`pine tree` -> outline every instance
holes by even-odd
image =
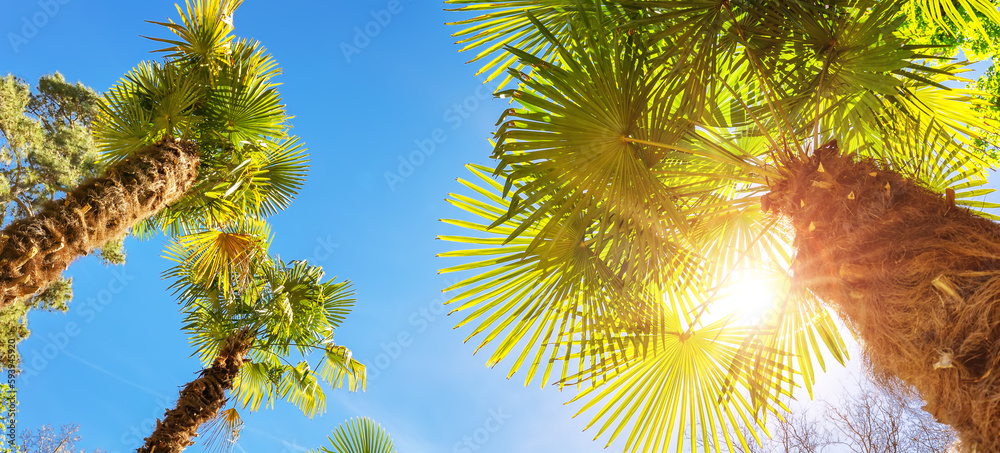
[[[91,132],[91,126],[98,113],[98,96],[94,91],[80,83],[71,84],[59,73],[40,77],[35,93],[24,81],[12,75],[0,79],[0,227],[5,227],[14,221],[35,215],[48,202],[64,195],[86,179],[97,176],[103,169]],[[65,312],[72,297],[72,280],[60,276],[43,291],[29,299],[27,303],[8,306],[0,311],[0,333],[4,340],[14,339],[17,343],[28,337],[27,314],[30,309]],[[122,239],[108,242],[99,252],[107,263],[122,264],[125,258]],[[15,350],[14,357],[9,357],[7,348],[2,349],[0,356],[4,367],[17,367],[20,359]]]

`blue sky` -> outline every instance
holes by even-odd
[[[244,417],[246,424],[236,452],[300,452],[324,444],[330,431],[348,417],[369,416],[391,431],[399,451],[414,453],[448,451],[506,452],[603,451],[604,442],[591,442],[594,431],[583,432],[587,417],[571,418],[579,405],[563,406],[573,393],[523,386],[523,376],[507,381],[505,363],[495,370],[484,368],[486,357],[473,356],[474,344],[462,344],[468,330],[452,330],[458,319],[441,314],[442,288],[454,281],[436,271],[450,263],[433,256],[449,247],[433,238],[448,230],[437,219],[460,215],[444,201],[448,192],[460,189],[455,177],[465,176],[464,163],[490,164],[488,137],[505,102],[489,99],[491,85],[484,86],[449,35],[458,29],[443,24],[458,17],[438,1],[398,0],[397,13],[388,13],[390,0],[247,2],[235,14],[236,35],[262,40],[284,70],[282,91],[295,130],[312,151],[312,166],[308,182],[291,208],[273,218],[274,251],[286,260],[305,259],[324,266],[328,274],[354,281],[359,305],[336,336],[370,367],[367,392],[328,391],[327,414],[309,420],[288,403]],[[160,238],[145,242],[127,241],[128,265],[108,268],[91,256],[70,267],[76,298],[68,314],[32,314],[32,337],[21,345],[25,371],[18,383],[20,401],[19,428],[79,423],[83,447],[119,452],[133,451],[200,366],[180,329],[181,316],[160,275],[170,264],[160,256],[163,243]],[[0,22],[0,73],[12,73],[35,85],[39,76],[57,71],[102,92],[158,45],[138,35],[165,36],[163,27],[143,22],[177,16],[171,1],[5,1]],[[455,449],[468,437],[477,449]],[[373,12],[388,24],[375,27]],[[409,169],[400,166],[416,152]],[[33,31],[25,22],[45,23]]]

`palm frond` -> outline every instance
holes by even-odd
[[[205,443],[206,449],[210,452],[230,452],[238,439],[243,426],[243,422],[238,412],[235,408],[230,408],[219,413],[213,420],[206,424],[203,431],[207,434],[207,439]]]
[[[608,446],[621,435],[627,434],[624,451],[666,451],[672,446],[678,451],[693,450],[693,445],[685,445],[686,440],[696,443],[700,440],[713,439],[717,444],[746,446],[747,441],[739,427],[764,426],[769,411],[776,413],[790,393],[782,392],[763,392],[768,397],[759,403],[750,393],[752,375],[743,370],[734,373],[734,368],[747,361],[743,354],[745,339],[753,333],[750,329],[728,327],[721,321],[687,333],[679,316],[665,322],[674,326],[675,331],[656,342],[652,350],[643,355],[632,354],[633,359],[626,363],[598,364],[604,377],[597,385],[584,388],[572,401],[585,401],[577,415],[595,410],[588,428],[597,426],[597,437],[608,434]]]
[[[267,250],[271,241],[270,226],[264,221],[251,218],[231,223],[220,228],[209,229],[177,238],[167,249],[167,257],[178,264],[164,275],[176,279],[173,288],[183,294],[193,286],[217,287],[226,297],[231,291],[256,292],[253,286],[256,267],[265,261]]]
[[[239,144],[264,137],[280,137],[288,126],[285,122],[287,118],[280,96],[273,83],[268,78],[254,77],[246,81],[224,85],[217,85],[209,94],[205,102],[206,111],[205,116],[211,120],[212,125],[211,132],[225,139],[228,143]]]
[[[241,4],[243,0],[185,0],[185,9],[176,4],[181,23],[149,21],[167,28],[180,39],[146,37],[149,39],[170,45],[156,52],[165,52],[167,57],[187,61],[193,66],[215,69],[228,63],[227,58],[232,43],[233,17],[236,8]]]
[[[547,382],[554,362],[568,351],[564,348],[582,334],[584,347],[592,340],[618,336],[611,325],[592,323],[603,316],[619,316],[636,320],[642,319],[653,304],[639,300],[631,300],[624,283],[599,253],[581,241],[580,235],[589,223],[565,224],[566,238],[543,237],[539,228],[524,228],[520,237],[509,241],[509,235],[525,219],[521,214],[493,228],[489,225],[504,213],[505,203],[500,196],[503,187],[487,175],[485,168],[470,166],[470,170],[480,179],[479,184],[461,181],[468,187],[486,197],[486,201],[453,194],[451,203],[483,219],[483,223],[459,220],[445,220],[449,223],[487,236],[440,236],[442,240],[486,246],[482,248],[441,253],[442,257],[464,256],[475,257],[478,261],[443,269],[442,273],[476,270],[480,273],[457,283],[448,289],[462,291],[448,302],[461,304],[451,312],[471,311],[457,326],[478,322],[469,338],[481,334],[485,335],[477,350],[493,342],[498,343],[487,365],[494,366],[513,352],[518,354],[508,375],[512,377],[522,366],[527,367],[526,383],[530,382],[540,369],[544,369],[542,380]],[[531,252],[528,246],[543,238],[547,253]]]
[[[307,416],[311,418],[318,412],[323,413],[325,409],[325,396],[315,372],[311,370],[307,362],[302,361],[294,367],[287,366],[281,378],[278,389],[280,396],[300,409]]]
[[[519,71],[526,69],[524,63],[518,61],[518,56],[510,52],[509,48],[523,49],[554,65],[560,66],[570,62],[563,59],[567,56],[558,52],[542,32],[532,23],[536,21],[546,25],[548,32],[560,36],[590,20],[620,21],[626,14],[620,7],[597,0],[510,0],[502,2],[488,2],[480,0],[445,0],[448,5],[463,5],[451,11],[482,13],[472,18],[450,23],[467,27],[452,36],[459,38],[458,44],[463,45],[462,51],[479,51],[469,63],[482,61],[482,67],[475,75],[487,73],[486,82],[501,76],[506,76],[498,86],[503,87],[515,78],[507,72],[510,67]],[[598,16],[589,13],[602,9],[607,14]]]
[[[912,0],[915,9],[927,15],[930,19],[944,30],[961,29],[971,29],[982,30],[985,35],[984,27],[989,23],[1000,24],[1000,15],[994,2],[987,0],[960,0],[956,1],[946,0]],[[985,20],[980,19],[980,15],[984,16]]]
[[[272,408],[277,396],[281,370],[280,366],[257,362],[245,362],[234,382],[233,398],[241,406],[255,412],[261,408]]]
[[[369,418],[358,418],[346,421],[335,429],[331,437],[329,437],[330,447],[322,447],[312,453],[396,453],[395,448],[388,432]]]
[[[360,362],[354,359],[350,350],[343,346],[336,346],[331,343],[325,348],[322,361],[318,370],[322,377],[335,388],[342,388],[345,380],[347,381],[349,391],[354,392],[358,391],[359,385],[363,392],[366,388],[366,367]]]
[[[135,151],[158,140],[166,135],[179,135],[195,126],[198,120],[194,110],[201,89],[196,82],[175,66],[144,61],[128,73],[100,99],[100,114],[95,123],[95,139],[106,160],[119,161]]]

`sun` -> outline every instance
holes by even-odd
[[[734,320],[738,320],[751,324],[757,323],[768,311],[775,307],[780,295],[780,282],[772,275],[755,271],[739,271],[730,276],[729,283],[722,287],[708,306],[704,324],[709,324],[718,320],[732,315]]]

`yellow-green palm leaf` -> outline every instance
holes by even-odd
[[[346,421],[335,429],[331,437],[329,437],[330,447],[322,447],[312,453],[396,453],[392,439],[387,431],[370,419],[366,418],[358,418]]]

